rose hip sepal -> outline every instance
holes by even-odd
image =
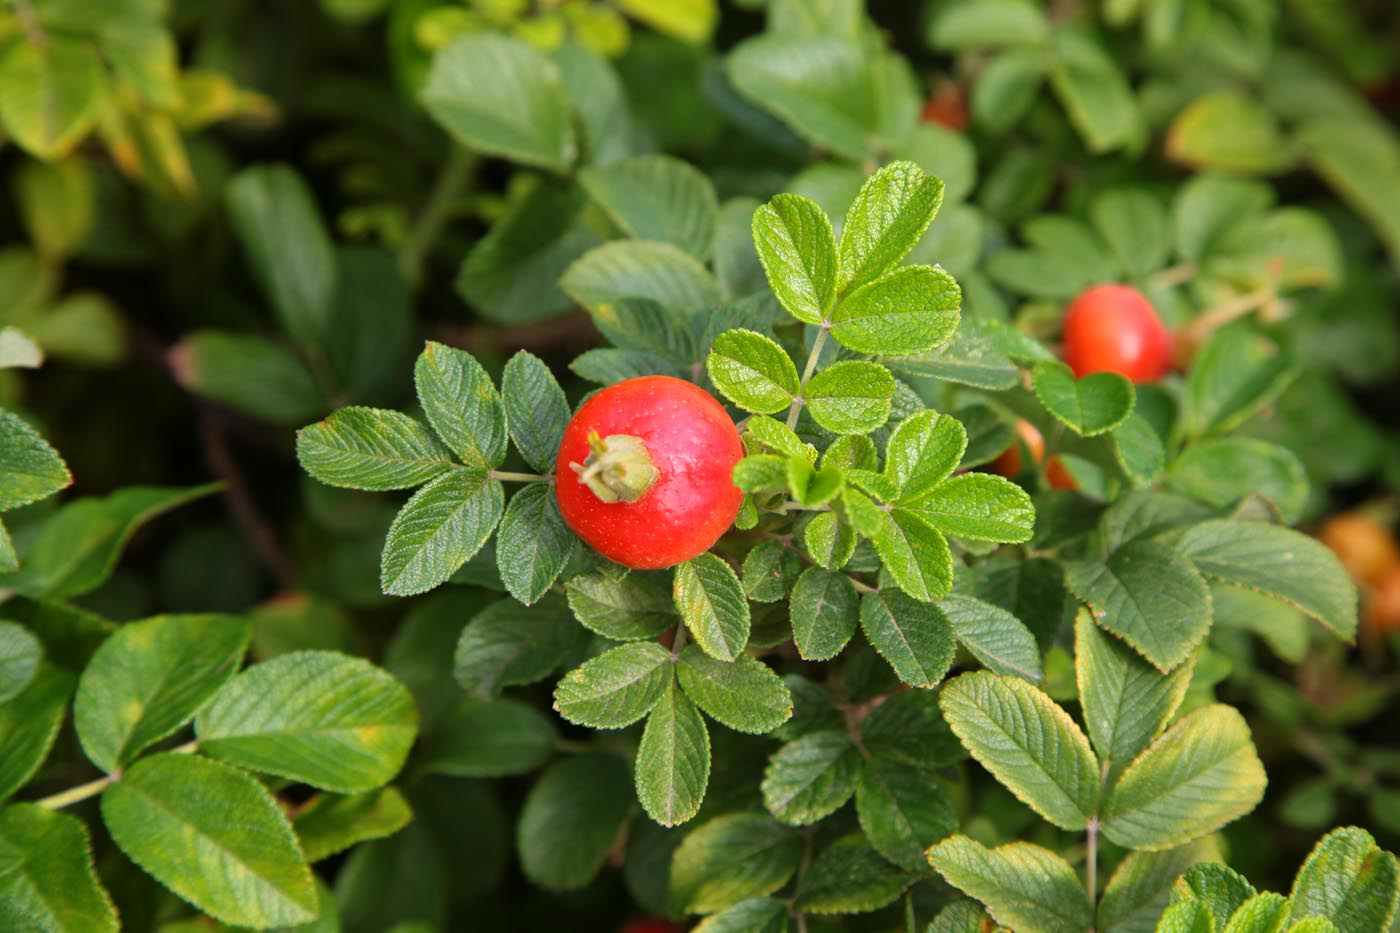
[[[555,491],[564,521],[589,545],[609,559],[636,569],[660,569],[681,563],[706,551],[734,523],[744,495],[732,482],[732,469],[745,453],[739,434],[727,412],[709,393],[689,382],[666,376],[632,378],[600,390],[584,402],[565,429],[557,461]]]

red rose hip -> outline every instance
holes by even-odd
[[[733,467],[745,454],[737,428],[722,406],[701,387],[666,375],[632,378],[600,390],[582,404],[565,429],[556,466],[555,494],[564,520],[589,546],[614,561],[635,569],[660,569],[681,563],[706,551],[734,523],[744,495],[732,482]]]
[[[1078,377],[1104,371],[1118,373],[1137,383],[1154,381],[1164,376],[1170,366],[1172,343],[1171,336],[1146,298],[1136,289],[1124,285],[1106,284],[1089,288],[1076,297],[1067,310],[1063,335],[1065,361]]]

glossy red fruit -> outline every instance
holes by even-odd
[[[967,129],[970,121],[966,97],[956,84],[950,81],[942,80],[932,96],[926,100],[921,113],[922,122],[939,124],[953,130],[961,132]]]
[[[1065,317],[1063,336],[1065,361],[1079,378],[1097,372],[1116,372],[1138,383],[1155,381],[1165,375],[1170,365],[1172,352],[1171,335],[1161,322],[1152,306],[1142,294],[1129,286],[1108,284],[1091,287],[1083,292],[1070,304]]]
[[[584,402],[564,431],[556,468],[556,496],[564,521],[588,544],[611,560],[636,569],[659,569],[681,563],[707,550],[734,522],[742,501],[742,492],[732,483],[732,469],[745,453],[735,423],[713,397],[692,383],[666,376],[632,378],[603,389]]]
[[[1078,485],[1074,478],[1059,457],[1052,457],[1046,466],[1046,478],[1052,488],[1071,491],[1078,489]]]
[[[683,933],[683,928],[674,923],[663,918],[650,917],[630,921],[620,928],[619,933]]]
[[[1033,425],[1024,419],[1018,419],[1014,429],[1021,440],[1015,441],[989,465],[989,471],[1008,478],[1014,478],[1020,474],[1024,466],[1021,449],[1023,444],[1031,456],[1032,462],[1037,465],[1041,463],[1044,457],[1044,440],[1040,431]]]

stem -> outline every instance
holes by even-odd
[[[427,252],[451,216],[454,204],[471,175],[477,159],[464,148],[454,146],[449,159],[439,174],[433,187],[399,251],[399,269],[412,287],[416,287],[420,281]]]
[[[1178,340],[1190,346],[1198,346],[1216,330],[1252,312],[1274,298],[1276,294],[1273,285],[1248,293],[1210,309],[1178,332]]]
[[[213,405],[202,404],[198,427],[206,461],[214,474],[223,483],[226,506],[235,524],[246,538],[259,561],[283,589],[293,588],[296,576],[292,564],[280,544],[272,524],[261,512],[253,496],[245,475],[233,454],[228,441],[224,413]]]
[[[815,339],[800,380],[799,390],[790,407],[786,420],[786,424],[789,429],[793,429],[797,423],[799,411],[804,403],[802,393],[814,372],[822,349],[827,338],[828,329],[827,325],[823,323]]]
[[[519,482],[530,483],[537,482],[554,483],[554,476],[532,473],[490,470],[488,475],[494,479],[511,482]]]
[[[1087,825],[1086,880],[1086,889],[1091,906],[1095,904],[1097,893],[1097,859],[1098,835],[1100,826],[1097,816],[1090,818]]]
[[[56,810],[100,794],[108,787],[121,779],[123,772],[119,769],[113,773],[55,794],[33,801],[36,806],[50,810]],[[197,741],[191,741],[168,751],[172,753],[193,753],[197,747]]]
[[[678,661],[680,654],[686,643],[687,639],[688,631],[685,625],[682,623],[676,626],[676,633],[671,646],[671,655],[673,662]]]
[[[1148,281],[1150,285],[1164,287],[1168,287],[1186,282],[1195,276],[1199,270],[1194,262],[1185,262],[1167,268],[1149,276]]]

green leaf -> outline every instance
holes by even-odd
[[[951,624],[953,634],[985,667],[997,674],[1019,677],[1031,682],[1039,682],[1044,676],[1039,649],[1034,635],[1016,616],[998,605],[965,595],[951,594],[938,603],[941,612]]]
[[[430,425],[466,466],[484,469],[499,467],[506,455],[508,431],[505,408],[488,374],[469,353],[429,341],[415,364],[414,377],[417,394]]]
[[[803,530],[803,542],[810,556],[818,566],[827,570],[835,570],[844,566],[852,558],[857,542],[856,535],[848,524],[839,520],[835,512],[823,512],[813,517]]]
[[[1195,360],[1186,381],[1186,408],[1192,429],[1196,434],[1221,433],[1233,430],[1278,397],[1295,377],[1296,371],[1290,359],[1278,352],[1272,343],[1243,328],[1225,328],[1212,336]]]
[[[1211,705],[1190,712],[1132,761],[1110,793],[1104,807],[1104,833],[1109,840],[1129,848],[1157,850],[1173,847],[1215,830],[1254,809],[1263,796],[1266,778],[1243,717],[1231,707]]]
[[[617,240],[595,247],[570,265],[560,280],[560,287],[579,304],[597,313],[605,305],[627,299],[649,299],[684,317],[721,305],[724,297],[718,282],[702,263],[672,244],[643,240]]]
[[[453,676],[463,688],[483,699],[493,697],[505,686],[533,683],[544,678],[558,667],[575,644],[579,633],[558,597],[547,596],[532,607],[519,606],[513,599],[496,602],[475,616],[462,631],[454,656]]]
[[[583,169],[578,178],[589,195],[629,237],[671,243],[702,261],[709,256],[714,238],[719,203],[713,185],[708,177],[686,162],[667,155],[644,155]]]
[[[861,767],[861,757],[858,749],[843,732],[818,730],[785,745],[769,759],[761,786],[765,806],[777,819],[789,825],[800,826],[815,823],[839,809],[852,797]]]
[[[1090,216],[1098,233],[1126,270],[1135,278],[1143,278],[1161,269],[1168,261],[1172,245],[1172,230],[1166,210],[1160,201],[1144,189],[1125,188],[1105,192],[1095,197],[1090,205]]]
[[[501,392],[508,419],[510,435],[521,455],[531,467],[546,473],[553,470],[564,429],[569,419],[570,412],[566,397],[548,366],[537,357],[523,350],[517,352],[505,365],[502,376]]]
[[[1043,9],[1029,0],[976,0],[972,2],[952,4],[939,9],[938,14],[928,21],[928,39],[934,47],[947,50],[1004,46],[1041,46],[1049,36],[1049,23]]]
[[[755,658],[742,656],[731,662],[715,660],[693,645],[688,645],[681,653],[676,671],[680,686],[702,711],[729,728],[752,734],[766,734],[779,727],[793,715],[793,699],[787,685],[767,665]]]
[[[983,473],[968,473],[947,480],[914,501],[901,497],[903,508],[918,515],[944,534],[974,540],[1007,543],[1018,543],[1030,540],[1035,524],[1035,509],[1029,495],[1018,485],[1002,477]]]
[[[417,711],[411,694],[396,678],[362,659],[326,651],[301,651],[282,655],[249,668],[222,688],[196,718],[196,730],[201,751],[234,764],[340,793],[369,791],[390,781],[400,770],[417,731]]]
[[[235,674],[251,639],[251,629],[243,619],[231,616],[201,615],[172,615],[124,624],[99,647],[80,677],[73,708],[77,734],[89,759],[106,773],[116,772],[142,751],[189,722],[198,710]]]
[[[0,574],[14,573],[19,568],[18,557],[12,540],[2,521],[0,521]]]
[[[848,360],[833,364],[819,371],[803,388],[803,397],[811,417],[822,427],[836,434],[864,434],[879,428],[889,419],[896,381],[887,368],[868,361]]]
[[[876,755],[866,761],[857,781],[856,807],[861,827],[873,847],[884,857],[907,871],[919,873],[926,871],[925,849],[957,829],[958,817],[953,802],[941,785],[931,780],[925,770],[902,760]]]
[[[608,650],[565,675],[556,686],[554,708],[568,721],[598,729],[614,729],[626,727],[646,716],[672,682],[672,659],[670,653],[655,642],[643,641],[625,644]]]
[[[1281,931],[1289,919],[1290,907],[1288,900],[1284,896],[1270,892],[1266,892],[1254,896],[1244,902],[1222,928],[1223,933],[1253,933],[1275,931]],[[1297,929],[1296,923],[1291,929]]]
[[[1175,884],[1171,896],[1173,902],[1180,900],[1197,900],[1206,905],[1211,912],[1217,929],[1223,930],[1230,919],[1243,904],[1257,893],[1245,878],[1223,864],[1208,863],[1190,867]]]
[[[496,544],[496,559],[502,580],[510,594],[526,605],[536,602],[547,592],[564,568],[573,552],[575,537],[560,514],[552,485],[532,482],[512,497],[502,518]]]
[[[894,901],[914,880],[908,873],[893,866],[877,852],[860,833],[852,833],[838,839],[817,855],[803,877],[802,886],[795,906],[805,914],[858,914],[876,910]]]
[[[1176,248],[1183,258],[1196,262],[1214,252],[1223,236],[1242,220],[1262,213],[1274,203],[1274,193],[1267,183],[1223,173],[1203,172],[1193,176],[1178,189],[1173,206]],[[1193,375],[1202,360],[1198,357],[1192,368]]]
[[[550,890],[571,890],[585,887],[601,868],[635,801],[628,763],[612,754],[590,750],[554,763],[541,776],[528,793],[516,830],[516,846],[525,876],[535,884]]]
[[[1278,507],[1285,521],[1296,522],[1301,518],[1309,493],[1308,479],[1304,466],[1291,451],[1280,445],[1248,437],[1206,438],[1187,448],[1172,464],[1168,471],[1168,483],[1174,489],[1217,508],[1227,508],[1252,495],[1262,495]]]
[[[897,269],[860,287],[840,302],[831,316],[833,337],[845,347],[863,353],[898,356],[930,352],[949,342],[958,328],[962,293],[957,283],[948,273],[937,267],[915,265]]]
[[[802,322],[815,325],[825,320],[835,301],[837,256],[835,238],[830,220],[820,206],[808,198],[794,194],[780,194],[754,212],[752,230],[754,246],[774,296],[792,316]]]
[[[863,184],[845,214],[838,251],[839,255],[837,286],[841,294],[849,294],[880,278],[900,263],[924,235],[940,208],[944,195],[944,184],[911,161],[895,161],[876,171]]]
[[[1381,933],[1391,927],[1400,894],[1400,880],[1397,876],[1397,861],[1394,854],[1381,850],[1369,833],[1359,827],[1347,827],[1335,830],[1319,841],[1298,873],[1291,892],[1292,920],[1316,916],[1330,919],[1338,930],[1359,933]]]
[[[819,471],[804,457],[788,457],[784,470],[787,487],[796,501],[803,505],[814,507],[824,505],[832,500],[843,490],[845,478],[839,468],[824,465]],[[814,523],[824,518],[835,520],[835,515],[830,513],[816,515]],[[848,436],[864,436],[860,435],[843,435]]]
[[[320,794],[298,810],[292,822],[307,863],[314,863],[365,841],[387,837],[396,833],[412,820],[413,813],[407,801],[397,788],[387,787],[372,792],[347,796]]]
[[[1194,664],[1189,662],[1179,665],[1169,674],[1162,673],[1126,646],[1100,629],[1087,611],[1080,611],[1075,624],[1076,679],[1083,716],[1093,745],[1103,760],[1122,763],[1129,761],[1145,748],[1173,716],[1181,704],[1191,680]]]
[[[284,341],[253,335],[201,330],[188,335],[171,350],[168,358],[177,381],[189,391],[260,419],[284,425],[296,425],[325,412],[326,399],[309,368]]]
[[[620,641],[652,639],[678,623],[677,610],[669,592],[650,577],[632,574],[616,579],[605,574],[577,575],[565,584],[570,609],[583,626],[607,638]]]
[[[705,553],[675,568],[673,600],[694,641],[710,656],[723,661],[733,660],[742,652],[748,641],[750,629],[749,607],[740,581],[728,563],[714,553]]]
[[[118,847],[133,861],[183,899],[214,918],[233,925],[264,928],[304,923],[317,917],[318,905],[314,884],[291,827],[273,797],[256,780],[235,768],[193,755],[166,753],[141,759],[103,793],[101,801],[102,818]]]
[[[327,339],[336,282],[336,263],[333,245],[317,211],[313,197],[301,177],[287,165],[265,165],[244,169],[228,183],[225,197],[232,224],[265,295],[271,303],[282,329],[301,345],[314,346]]]
[[[1347,202],[1370,223],[1387,247],[1393,262],[1400,260],[1400,213],[1400,184],[1395,183],[1396,170],[1400,165],[1400,148],[1391,129],[1379,121],[1359,120],[1340,114],[1325,114],[1310,119],[1297,130],[1295,141],[1303,157],[1322,178]]]
[[[794,641],[799,654],[806,660],[828,660],[834,657],[845,647],[855,630],[858,619],[858,595],[849,577],[818,567],[809,567],[799,577],[792,591],[789,609]]]
[[[1010,49],[999,54],[989,60],[972,89],[970,102],[973,120],[976,125],[994,134],[1005,133],[1021,121],[1037,100],[1045,77],[1045,65],[1043,57],[1038,50]]]
[[[1142,414],[1135,410],[1125,422],[1108,434],[1114,461],[1133,488],[1144,488],[1155,484],[1165,465],[1165,453],[1162,438]]]
[[[788,354],[773,339],[749,330],[731,330],[718,335],[706,359],[706,370],[720,393],[746,411],[769,414],[785,410],[799,391],[799,380],[795,366]]]
[[[395,517],[386,537],[381,564],[381,582],[385,594],[400,596],[415,595],[432,589],[445,581],[480,550],[495,528],[503,510],[504,491],[501,482],[490,478],[483,469],[456,468],[431,481],[412,496]]]
[[[1213,918],[1208,907],[1200,901],[1190,900],[1171,905],[1164,913],[1155,929],[1157,933],[1215,933]]]
[[[1131,87],[1113,59],[1095,40],[1069,29],[1059,29],[1053,35],[1054,59],[1049,72],[1050,84],[1091,153],[1102,153],[1131,144],[1141,133],[1141,119]]]
[[[1176,115],[1167,133],[1165,150],[1172,159],[1196,168],[1225,170],[1249,174],[1271,174],[1287,170],[1295,161],[1294,153],[1283,136],[1275,116],[1260,103],[1231,90],[1215,90],[1202,95]]]
[[[1038,846],[1024,842],[1013,842],[990,850],[964,835],[955,835],[932,847],[928,853],[928,861],[951,885],[982,902],[996,922],[1014,929],[1044,933],[1081,933],[1093,925],[1093,909],[1075,870],[1058,855]]]
[[[710,774],[710,744],[705,722],[694,704],[672,684],[663,693],[649,715],[638,749],[635,764],[635,779],[638,798],[649,817],[664,826],[674,826],[692,819],[703,801]]]
[[[436,477],[455,466],[450,454],[419,421],[395,411],[361,407],[350,407],[337,410],[325,419],[298,431],[296,444],[298,461],[304,470],[316,479],[333,486],[377,491],[412,488]]]
[[[741,577],[747,597],[751,600],[768,603],[781,601],[787,598],[796,580],[803,568],[801,559],[795,550],[778,541],[767,540],[759,542],[745,557]]]
[[[1334,554],[1313,538],[1283,527],[1248,521],[1215,520],[1200,523],[1181,533],[1176,542],[1180,552],[1207,577],[1266,594],[1306,613],[1346,641],[1355,636],[1357,621],[1357,599],[1355,587]]]
[[[74,678],[66,672],[54,669],[42,669],[22,692],[0,705],[0,801],[8,798],[31,778],[47,756],[62,723],[68,700],[73,691]]]
[[[630,16],[664,34],[689,43],[702,43],[709,39],[719,18],[717,0],[681,0],[661,5],[650,3],[645,0],[619,0],[618,7]]]
[[[925,933],[987,933],[988,925],[994,923],[979,902],[968,899],[958,899],[941,910],[927,928]],[[1001,933],[1005,928],[997,926],[993,928],[995,933]]]
[[[732,813],[709,820],[685,836],[672,858],[670,884],[673,900],[679,909],[688,913],[712,913],[777,891],[794,875],[802,858],[803,842],[799,834],[761,813]]]
[[[937,694],[931,691],[912,690],[896,692],[885,699],[860,725],[861,742],[870,755],[903,761],[927,771],[945,767],[966,758],[966,753],[941,714]]]
[[[516,700],[500,699],[484,702],[463,698],[453,705],[432,730],[423,766],[426,771],[463,777],[489,778],[528,773],[545,763],[554,752],[558,738],[550,719],[534,707]]]
[[[784,902],[765,897],[745,900],[722,911],[710,915],[694,928],[695,933],[788,933],[788,907]]]
[[[861,627],[870,643],[891,666],[902,681],[910,686],[926,688],[936,686],[943,678],[951,665],[956,648],[951,627],[948,620],[938,608],[930,604],[914,600],[898,592],[870,592],[861,597],[860,610]]]
[[[941,533],[917,513],[902,509],[895,509],[889,512],[878,511],[878,527],[860,530],[870,539],[881,559],[901,590],[913,598],[927,602],[935,602],[948,593],[952,586],[953,574],[952,556],[946,540]]]
[[[1115,549],[1103,562],[1073,562],[1066,565],[1066,586],[1093,609],[1094,622],[1123,640],[1165,674],[1179,666],[1205,638],[1211,624],[1211,605],[1208,585],[1191,563],[1180,554],[1160,542],[1139,539]]]
[[[887,443],[885,473],[898,487],[898,501],[905,502],[917,500],[937,488],[959,466],[967,446],[967,436],[963,425],[957,419],[929,410],[923,410],[903,419],[892,432]]]
[[[1067,365],[1046,362],[1038,364],[1033,369],[1034,389],[1036,396],[1050,414],[1080,435],[1093,436],[1113,430],[1123,424],[1132,412],[1135,404],[1135,392],[1131,382],[1117,373],[1105,372],[1094,373],[1077,380]]]
[[[0,705],[11,700],[26,688],[34,679],[44,655],[43,645],[29,630],[15,623],[0,620]]]
[[[44,34],[42,42],[14,41],[0,60],[0,120],[9,136],[36,157],[48,161],[66,155],[91,130],[106,100],[104,67],[97,46],[84,38],[55,34]]]
[[[1100,779],[1098,763],[1084,734],[1063,709],[1040,690],[1021,679],[984,672],[970,672],[946,684],[938,700],[950,727],[970,753],[1019,799],[1056,826],[1072,831],[1082,830],[1098,810]]]
[[[83,822],[70,815],[51,812],[31,804],[19,804],[0,810],[0,843],[5,869],[0,874],[0,923],[9,929],[53,931],[57,933],[116,933],[119,929],[117,914],[95,871],[88,830]]]
[[[48,497],[70,485],[72,478],[64,461],[33,427],[13,412],[0,410],[0,456],[6,467],[0,478],[0,511],[7,511]]]
[[[44,357],[43,351],[35,340],[16,327],[0,327],[0,369],[17,368],[37,368],[42,364]]]
[[[1106,933],[1152,933],[1160,916],[1166,908],[1172,886],[1187,868],[1200,862],[1221,860],[1219,846],[1213,837],[1204,837],[1194,842],[1177,848],[1154,852],[1142,851],[1129,853],[1108,880],[1098,907],[1097,920]]]
[[[480,152],[547,169],[566,171],[578,154],[567,95],[557,65],[522,41],[491,32],[481,32],[458,39],[435,56],[419,98],[428,113],[462,145]]]

